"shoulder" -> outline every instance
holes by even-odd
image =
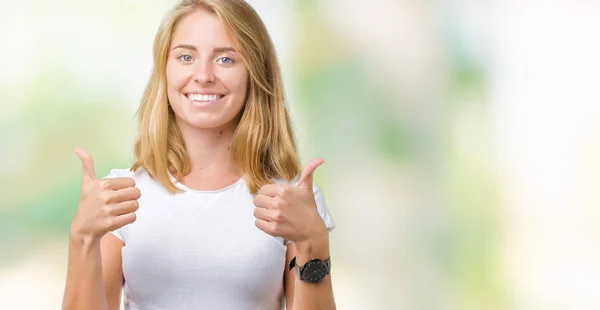
[[[151,176],[144,168],[139,168],[133,172],[130,168],[114,168],[116,169],[111,169],[108,175],[104,177],[105,179],[112,178],[119,178],[123,177],[128,178],[132,178],[139,189],[147,193],[151,191],[157,193],[168,193],[168,191],[163,187],[161,183]]]
[[[110,172],[107,177],[132,177],[134,172],[133,173],[130,169],[124,168],[123,169],[115,168],[116,169],[111,169]]]

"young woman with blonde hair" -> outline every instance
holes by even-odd
[[[125,297],[125,309],[280,309],[285,303],[288,309],[336,309],[331,284],[328,233],[334,226],[321,191],[312,183],[312,173],[324,160],[312,160],[301,170],[288,114],[286,110],[280,70],[273,45],[265,27],[257,13],[243,0],[186,0],[180,2],[164,19],[156,35],[154,45],[154,67],[138,111],[139,133],[134,149],[135,161],[131,169],[113,169],[108,177],[96,180],[92,156],[80,148],[75,149],[82,162],[83,172],[80,201],[71,225],[67,279],[62,309],[118,309],[122,290]]]

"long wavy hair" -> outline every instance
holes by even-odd
[[[263,22],[251,6],[242,0],[183,0],[172,9],[164,18],[156,34],[153,49],[153,69],[137,112],[138,122],[138,136],[134,145],[135,162],[131,168],[132,172],[142,168],[153,178],[159,182],[171,193],[180,191],[171,180],[169,173],[178,181],[190,172],[191,165],[181,133],[175,122],[175,114],[168,103],[167,92],[166,65],[174,29],[182,18],[198,9],[208,10],[213,13],[223,22],[236,50],[240,53],[249,74],[247,98],[234,132],[231,149],[234,160],[240,168],[249,187],[251,193],[256,193],[258,188],[276,178],[291,181],[300,174],[300,166],[297,154],[296,143],[288,113],[284,103],[284,92],[281,74],[273,43]]]

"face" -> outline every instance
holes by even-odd
[[[231,125],[244,106],[248,79],[248,74],[240,55],[234,51],[232,43],[228,37],[224,26],[215,14],[202,10],[198,10],[182,18],[174,31],[169,53],[166,70],[166,75],[169,101],[174,112],[178,123],[182,122],[189,126],[199,129],[218,128]]]

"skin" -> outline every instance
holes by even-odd
[[[232,50],[233,45],[228,37],[222,24],[216,16],[206,11],[199,10],[182,19],[174,33],[166,70],[168,99],[176,117],[176,121],[186,144],[192,167],[191,173],[186,176],[182,183],[191,188],[199,190],[212,190],[225,187],[236,182],[242,176],[229,150],[229,146],[232,139],[236,120],[245,103],[248,78],[248,73],[239,54]],[[193,103],[185,94],[198,93],[225,95],[221,99],[206,106]]]
[[[203,10],[198,10],[183,18],[175,29],[166,67],[167,93],[170,105],[176,116],[176,123],[182,133],[191,163],[191,171],[181,182],[193,190],[215,190],[231,185],[242,177],[229,149],[238,116],[245,103],[248,79],[248,73],[239,54],[232,49],[233,45],[226,33],[224,26],[214,14]],[[81,160],[83,168],[82,195],[71,228],[71,240],[69,250],[69,264],[63,309],[119,309],[123,280],[121,250],[125,243],[108,232],[134,222],[140,193],[132,178],[123,178],[96,180],[92,156],[84,150],[79,148],[75,150]],[[286,253],[286,266],[295,256],[300,266],[312,258],[325,259],[329,257],[329,243],[327,230],[317,211],[313,190],[312,174],[324,160],[316,159],[307,164],[297,185],[269,184],[261,187],[254,200],[255,207],[256,227],[268,234],[292,241]],[[335,309],[330,275],[318,284],[311,284],[297,279],[294,272],[285,270],[284,278],[288,309]],[[191,94],[218,95],[217,99],[210,102],[197,102]],[[195,97],[204,101],[207,97]]]

